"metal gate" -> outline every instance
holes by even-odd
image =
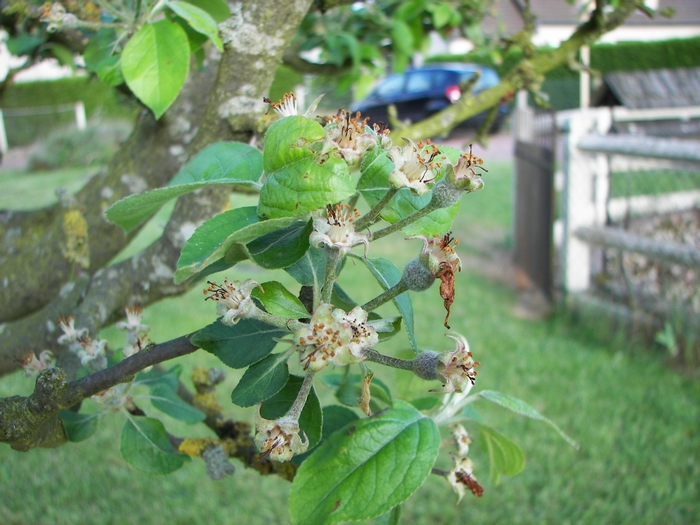
[[[552,237],[554,214],[554,193],[555,121],[553,112],[525,108],[517,110],[515,158],[514,211],[514,264],[527,275],[531,282],[551,300],[553,291],[552,246]]]

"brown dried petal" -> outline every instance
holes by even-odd
[[[455,293],[455,270],[458,265],[458,261],[450,262],[445,261],[441,264],[436,276],[441,282],[439,291],[440,295],[443,299],[446,312],[446,317],[443,325],[450,330],[448,322],[450,315],[451,306],[454,301]]]

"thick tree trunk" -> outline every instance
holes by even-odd
[[[167,296],[184,292],[185,286],[175,286],[172,280],[180,250],[192,229],[227,206],[229,195],[220,189],[197,192],[180,199],[162,237],[145,251],[115,266],[104,267],[129,241],[121,230],[104,219],[103,210],[121,197],[164,185],[194,153],[211,143],[223,140],[248,141],[258,130],[258,121],[268,108],[262,103],[284,52],[310,5],[310,0],[279,3],[274,0],[247,1],[235,5],[232,15],[223,25],[224,53],[217,62],[212,61],[204,72],[192,75],[177,101],[157,123],[149,112],[142,113],[133,134],[122,146],[107,170],[90,181],[74,200],[39,212],[3,213],[0,217],[0,236],[2,240],[3,292],[0,297],[0,321],[6,321],[0,334],[0,375],[16,370],[28,352],[47,348],[61,354],[56,342],[59,317],[75,316],[77,326],[89,328],[94,337],[102,326],[123,316],[123,307],[135,304],[145,306]],[[76,210],[88,223],[87,250],[89,265],[75,259],[67,248],[65,214]]]

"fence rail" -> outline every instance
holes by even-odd
[[[677,108],[636,111],[611,110],[606,108],[557,113],[557,124],[565,133],[563,192],[561,196],[561,218],[554,231],[562,231],[560,247],[560,273],[562,289],[569,305],[585,316],[600,314],[613,326],[626,327],[629,334],[641,335],[646,341],[653,341],[660,330],[672,330],[676,343],[667,349],[693,367],[700,362],[700,141],[622,134],[614,123],[640,121],[700,118],[700,108]]]
[[[73,111],[77,129],[85,129],[87,125],[87,120],[85,107],[83,101],[78,101],[74,103],[61,104],[50,106],[40,106],[21,108],[0,108],[0,153],[4,154],[9,150],[5,121],[6,118],[20,118],[29,116],[46,115],[56,114],[55,113]]]

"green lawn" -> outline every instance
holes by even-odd
[[[700,385],[695,378],[680,375],[665,367],[661,355],[633,352],[624,341],[606,345],[591,341],[562,317],[541,321],[519,320],[510,315],[517,296],[511,289],[465,271],[457,277],[457,296],[451,319],[452,330],[465,334],[480,365],[476,389],[495,389],[526,400],[581,444],[577,452],[546,425],[508,413],[494,406],[476,404],[485,421],[518,443],[527,456],[525,471],[514,478],[504,477],[498,487],[488,481],[487,462],[476,443],[472,448],[476,468],[475,473],[487,490],[480,500],[469,495],[455,508],[456,497],[443,480],[433,476],[405,506],[403,524],[605,524],[700,523]],[[22,454],[0,446],[0,524],[225,524],[289,523],[285,506],[290,484],[276,478],[263,478],[238,466],[234,476],[219,482],[209,481],[199,460],[168,476],[145,475],[129,467],[119,456],[120,415],[104,419],[99,430],[88,442]],[[510,163],[490,163],[485,192],[465,197],[456,230],[464,254],[476,252],[469,239],[510,226]],[[214,320],[214,306],[202,302],[201,290],[195,289],[188,296],[163,302],[148,309],[144,321],[153,326],[151,337],[157,341],[195,329]],[[451,340],[442,337],[444,310],[436,287],[414,298],[418,344],[438,350],[452,349]],[[370,257],[389,256],[404,262],[418,252],[420,241],[383,240],[371,246]],[[340,285],[361,287],[357,299],[370,298],[377,285],[360,264],[349,262]],[[0,382],[1,396],[31,392],[32,381],[16,374]],[[237,278],[279,279],[292,285],[284,272],[269,277],[246,263],[229,272]],[[376,365],[377,376],[423,396],[434,385],[411,383],[410,388]],[[216,358],[202,352],[181,360],[188,371],[193,365],[218,366]],[[167,428],[179,435],[202,435],[205,430],[181,425],[163,416]],[[403,351],[408,343],[402,335],[380,348],[387,353]],[[239,373],[232,371],[220,391],[220,401],[225,402]],[[230,406],[230,414],[252,420],[252,412]],[[117,333],[107,329],[104,333],[117,344]],[[329,391],[319,385],[320,395],[327,400]]]

